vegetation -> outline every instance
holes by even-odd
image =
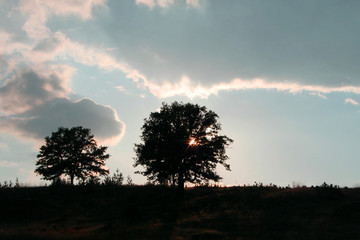
[[[145,120],[142,130],[142,134],[141,138],[143,143],[135,145],[136,158],[134,166],[142,166],[146,169],[140,173],[146,176],[149,181],[166,185],[176,186],[182,191],[186,182],[197,183],[207,182],[211,180],[217,182],[222,178],[215,171],[217,165],[220,164],[230,171],[230,166],[225,162],[228,158],[225,152],[225,148],[233,141],[226,136],[219,135],[219,131],[221,127],[217,120],[218,116],[212,111],[194,104],[186,104],[175,102],[170,105],[164,103],[159,111],[151,113],[149,118]]]
[[[134,185],[130,176],[125,179],[123,174],[117,169],[111,177],[105,167],[105,160],[110,157],[106,153],[107,147],[98,147],[90,130],[79,127],[69,129],[61,127],[49,137],[45,138],[46,144],[40,148],[35,172],[54,183],[49,187],[23,187],[17,178],[15,182],[8,181],[0,182],[0,211],[3,216],[0,220],[0,239],[34,239],[38,240],[55,239],[63,240],[84,239],[156,239],[182,240],[221,239],[225,240],[236,239],[248,240],[277,239],[360,239],[358,228],[360,221],[360,188],[349,189],[326,183],[315,187],[307,187],[293,182],[293,187],[281,187],[271,184],[267,186],[256,182],[253,186],[233,187],[221,187],[217,185],[210,185],[209,181],[216,182],[222,178],[216,173],[215,168],[219,164],[230,170],[225,149],[233,141],[226,136],[219,135],[220,126],[215,113],[197,105],[174,102],[170,105],[164,104],[159,112],[151,113],[142,128],[142,143],[135,145],[136,158],[134,166],[142,166],[146,169],[141,173],[149,178],[149,184],[142,186]],[[174,190],[176,185],[184,193],[180,199]],[[196,187],[183,189],[185,182],[195,183]],[[74,186],[74,179],[79,180],[80,185]],[[67,181],[62,176],[68,176],[71,182]]]
[[[252,186],[220,188],[216,187],[204,187],[186,188],[182,199],[177,198],[172,188],[161,186],[96,185],[62,186],[26,188],[0,188],[0,211],[3,217],[0,221],[0,239],[34,239],[38,240],[53,239],[172,239],[192,240],[197,239],[240,239],[244,240],[263,239],[360,239],[358,228],[360,221],[360,188],[351,189],[332,187],[328,184],[315,187],[283,188],[258,184]]]
[[[83,182],[90,177],[98,175],[106,175],[110,172],[105,167],[105,160],[109,158],[109,154],[105,154],[107,147],[100,146],[98,147],[93,135],[91,134],[90,129],[79,127],[68,128],[60,127],[57,132],[53,132],[51,137],[46,137],[45,140],[46,144],[40,148],[36,165],[35,173],[42,175],[42,179],[54,181],[54,183],[61,181],[61,177],[65,175],[69,176],[70,178],[71,185],[73,185],[75,177]]]

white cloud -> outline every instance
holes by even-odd
[[[0,167],[5,167],[3,168],[12,167],[17,167],[18,165],[19,164],[15,162],[11,162],[4,160],[2,161],[0,161]]]
[[[331,87],[316,85],[304,85],[296,83],[273,82],[260,79],[245,80],[241,79],[235,79],[229,82],[223,82],[209,86],[204,86],[200,84],[194,84],[187,76],[183,76],[179,82],[175,83],[166,82],[162,84],[157,84],[150,82],[145,78],[144,85],[149,88],[150,92],[154,95],[160,98],[165,98],[180,95],[192,98],[198,97],[201,98],[206,98],[212,95],[216,95],[221,91],[244,90],[253,90],[258,89],[284,91],[294,93],[308,92],[313,95],[315,94],[320,97],[326,99],[326,96],[322,95],[334,92],[348,92],[360,94],[360,86]]]
[[[158,5],[163,8],[169,7],[170,5],[174,4],[174,0],[157,0]]]
[[[186,4],[189,6],[193,7],[198,8],[201,6],[200,0],[186,0]]]
[[[11,34],[7,32],[0,30],[0,49],[6,48],[5,47],[8,40],[9,41],[11,37]]]
[[[183,0],[179,1],[180,0],[135,0],[135,2],[136,4],[141,6],[142,5],[148,6],[151,9],[155,7],[156,6],[158,6],[162,8],[167,8],[171,6],[172,5],[174,5],[175,1],[182,2],[183,2]],[[187,6],[195,8],[199,8],[201,6],[201,2],[205,1],[203,0],[186,0],[185,2]]]
[[[348,103],[354,105],[359,105],[359,102],[350,98],[346,98],[345,101],[345,103]]]
[[[327,97],[319,92],[310,92],[309,94],[313,96],[317,96],[323,99],[327,100]]]
[[[0,54],[7,55],[9,55],[18,52],[28,51],[32,47],[27,44],[16,41],[12,39],[14,35],[5,31],[0,30]]]
[[[116,86],[114,87],[120,91],[125,91],[125,88],[123,86],[119,85],[120,86]]]
[[[58,59],[56,58],[65,59],[69,59],[87,66],[95,66],[105,70],[106,71],[111,71],[118,70],[126,74],[126,77],[131,79],[136,82],[142,81],[147,82],[146,77],[137,70],[128,65],[127,63],[119,61],[101,48],[90,47],[71,40],[61,33],[57,32],[52,36],[40,42],[35,48],[30,51],[24,52],[24,55],[33,62],[40,63]]]
[[[155,5],[155,0],[135,0],[136,4],[139,5],[145,5],[151,8],[153,8]]]
[[[158,6],[162,8],[166,8],[173,4],[174,4],[174,0],[135,0],[135,3],[138,5],[145,5],[152,9],[154,6]]]

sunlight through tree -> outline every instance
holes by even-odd
[[[225,162],[228,158],[225,152],[225,148],[233,141],[226,136],[219,135],[219,131],[221,127],[217,120],[218,115],[204,107],[190,103],[186,104],[175,102],[170,105],[163,103],[160,111],[151,113],[149,118],[145,119],[145,123],[142,128],[142,134],[141,138],[143,143],[135,145],[135,149],[136,155],[134,167],[143,166],[146,170],[136,172],[147,176],[149,181],[167,185],[177,185],[180,191],[183,191],[185,182],[196,183],[206,182],[210,180],[217,182],[222,178],[216,172],[216,167],[219,163],[224,166],[226,170],[230,170],[230,166]]]

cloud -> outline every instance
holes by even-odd
[[[354,105],[359,105],[359,102],[350,98],[346,98],[345,101],[345,103],[348,103]]]
[[[319,92],[310,92],[309,94],[313,96],[317,96],[323,99],[327,100],[327,97]]]
[[[12,167],[17,167],[18,165],[18,163],[14,162],[10,162],[5,160],[1,160],[3,161],[0,161],[0,167],[5,167],[3,168]]]
[[[8,72],[9,66],[8,62],[6,61],[2,55],[0,55],[0,79],[1,79],[5,76],[6,76]]]
[[[158,92],[156,88],[170,91],[161,95],[173,95],[177,91],[172,88],[180,85],[184,75],[191,80],[192,89],[209,89],[216,92],[220,85],[233,85],[234,79],[263,79],[266,83],[276,85],[289,85],[294,84],[306,88],[319,88],[325,91],[358,88],[360,84],[359,77],[358,58],[359,50],[356,43],[360,41],[360,34],[355,30],[360,23],[356,10],[360,4],[352,2],[340,7],[335,1],[307,1],[300,3],[277,1],[265,2],[247,1],[207,1],[206,11],[192,11],[176,3],[167,11],[149,11],[143,8],[134,8],[128,4],[113,3],[108,14],[119,23],[115,32],[106,24],[99,21],[99,27],[115,44],[115,50],[111,53],[147,79],[146,85],[151,86],[153,92]],[[156,7],[157,1],[148,1],[147,4]],[[194,4],[195,0],[186,2]]]
[[[53,70],[51,68],[46,71],[43,69],[35,69],[17,70],[13,77],[5,81],[4,85],[0,89],[0,113],[7,114],[0,117],[0,129],[11,133],[21,138],[40,140],[47,136],[61,126],[67,127],[82,126],[91,129],[94,134],[101,143],[113,145],[119,143],[125,132],[125,124],[119,120],[118,116],[115,110],[109,106],[101,105],[90,99],[84,98],[78,101],[73,101],[66,95],[72,92],[67,84],[72,74],[72,69],[65,66],[58,66],[52,65]]]
[[[174,4],[174,0],[158,0],[157,2],[160,7],[164,8],[168,7],[173,4]]]
[[[30,46],[26,43],[16,40],[12,39],[15,38],[14,34],[4,31],[0,29],[0,53],[4,59],[5,57],[3,56],[10,55],[15,59],[16,53],[21,53],[30,49],[31,49],[31,46]]]
[[[73,15],[85,20],[89,19],[91,16],[92,8],[97,5],[104,6],[105,0],[94,0],[74,1],[70,0],[60,1],[34,0],[29,0],[25,1],[21,1],[19,7],[20,11],[29,16],[27,20],[23,25],[23,29],[31,39],[43,39],[50,36],[51,31],[46,25],[49,16],[53,15],[62,16]]]
[[[174,2],[181,3],[185,2],[186,6],[194,8],[199,8],[204,0],[162,0],[135,0],[135,3],[140,6],[142,5],[147,6],[151,9],[152,9],[156,6],[163,8],[167,8],[175,4],[176,3]]]
[[[0,142],[0,150],[4,151],[8,151],[10,149],[8,145],[6,143]]]
[[[186,0],[186,4],[189,6],[196,8],[199,8],[201,6],[201,2],[203,1],[200,0]]]
[[[135,0],[135,3],[138,5],[145,5],[152,9],[154,6],[158,6],[162,8],[166,8],[173,4],[174,4],[174,0]]]
[[[1,49],[5,48],[6,44],[7,40],[8,42],[11,37],[11,34],[5,31],[0,30],[0,48],[1,46],[0,50]]]
[[[148,88],[152,94],[160,98],[172,97],[178,95],[186,96],[190,98],[206,98],[212,95],[216,95],[221,91],[241,90],[252,89],[263,89],[283,91],[287,91],[293,93],[297,93],[305,91],[314,94],[326,100],[325,94],[333,92],[347,92],[360,93],[360,87],[355,85],[341,86],[314,84],[296,81],[267,80],[258,78],[247,80],[236,78],[228,82],[224,81],[210,84],[206,82],[192,80],[187,76],[182,76],[179,81],[164,81],[160,82],[154,79],[149,80],[147,76],[125,62],[121,62],[100,48],[91,48],[69,39],[61,33],[57,32],[50,38],[48,38],[41,42],[27,56],[34,61],[46,61],[53,60],[59,57],[72,59],[73,61],[90,66],[96,66],[107,71],[119,70],[126,74],[126,77],[138,83],[138,88]],[[44,57],[40,56],[44,53]]]
[[[55,98],[64,97],[71,91],[67,86],[67,81],[70,80],[65,78],[58,72],[54,72],[46,74],[40,74],[32,70],[22,70],[6,81],[2,87],[0,87],[0,111],[7,113],[18,113],[23,112],[35,106],[39,106],[45,102]]]
[[[38,42],[37,45],[28,51],[23,51],[22,54],[33,63],[44,64],[59,59],[71,61],[89,66],[95,66],[106,71],[111,71],[118,70],[128,75],[126,76],[136,81],[140,81],[138,80],[146,78],[126,63],[119,61],[113,56],[107,53],[104,49],[85,45],[67,38],[62,32],[55,32],[50,36]]]
[[[178,95],[186,96],[190,98],[200,97],[201,98],[206,98],[212,95],[216,95],[221,91],[246,90],[254,90],[258,89],[269,90],[274,90],[284,92],[296,93],[307,92],[312,95],[316,95],[325,99],[327,97],[323,94],[328,94],[334,92],[343,92],[360,94],[360,86],[331,87],[318,85],[305,85],[296,83],[292,83],[267,81],[263,79],[250,79],[252,80],[234,79],[229,82],[222,82],[208,86],[200,84],[196,84],[186,76],[183,76],[180,81],[176,83],[166,82],[162,84],[155,84],[146,80],[144,81],[144,85],[149,88],[151,93],[159,98],[163,98],[172,97]]]
[[[51,61],[55,60],[56,57],[63,58],[64,58],[64,53],[66,50],[66,46],[65,46],[68,41],[68,40],[64,34],[60,32],[55,32],[48,37],[40,40],[41,41],[38,41],[34,48],[29,51],[25,51],[24,50],[23,55],[29,59],[34,62],[42,62]]]
[[[120,86],[116,86],[114,87],[120,91],[125,91],[125,88],[123,86],[119,85]]]
[[[85,98],[78,101],[74,101],[64,98],[56,98],[31,109],[20,114],[16,114],[11,116],[6,116],[0,117],[0,129],[14,133],[21,138],[27,138],[41,140],[46,136],[48,136],[60,126],[67,127],[82,126],[86,128],[90,128],[97,139],[103,144],[116,145],[121,139],[125,132],[125,124],[121,121],[119,119],[115,110],[109,106],[100,105],[94,102],[93,100]]]
[[[155,5],[155,0],[135,0],[136,4],[139,5],[145,5],[151,8],[153,8]]]
[[[193,11],[183,5],[196,7],[206,1],[192,0],[177,1],[167,0],[135,0],[136,4],[125,2],[108,2],[110,6],[106,12],[107,17],[118,23],[116,32],[103,15],[98,15],[91,21],[84,21],[80,36],[93,36],[94,31],[103,33],[96,36],[84,39],[77,37],[76,41],[65,34],[66,28],[51,28],[49,21],[51,16],[76,16],[82,20],[89,20],[93,15],[94,6],[105,6],[105,1],[31,1],[22,1],[19,8],[25,19],[23,29],[33,41],[29,43],[14,41],[18,36],[5,32],[1,32],[0,48],[7,61],[15,58],[17,63],[26,62],[43,65],[50,68],[60,60],[65,64],[79,63],[88,66],[95,66],[108,71],[120,71],[135,82],[139,88],[146,88],[154,95],[160,98],[182,95],[191,98],[198,97],[205,98],[220,91],[255,89],[274,89],[279,91],[300,92],[305,91],[323,98],[329,92],[351,92],[358,93],[360,85],[359,78],[357,41],[360,41],[360,36],[355,30],[360,21],[355,10],[358,3],[349,3],[339,8],[333,2],[319,1],[307,1],[301,4],[276,1],[271,3],[207,1],[206,11]],[[170,8],[166,11],[149,11],[136,5],[144,5],[149,7]],[[98,47],[101,40],[107,40],[107,48]],[[323,9],[325,6],[328,11],[314,11],[310,9]],[[278,9],[273,12],[268,9]],[[111,51],[104,50],[111,47]]]

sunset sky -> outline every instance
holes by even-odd
[[[36,157],[43,140],[59,127],[83,126],[91,129],[100,144],[109,146],[108,152],[111,156],[107,163],[111,173],[118,169],[139,184],[146,183],[146,178],[135,173],[133,144],[140,143],[141,126],[150,113],[159,109],[162,102],[182,101],[200,104],[217,113],[222,127],[221,133],[235,140],[228,150],[231,173],[220,166],[218,170],[224,184],[235,185],[251,184],[255,182],[271,183],[284,186],[294,183],[309,185],[318,185],[324,182],[352,187],[360,183],[360,1],[320,0],[289,1],[283,0],[222,1],[214,0],[62,0],[30,0],[16,1],[0,0],[0,181],[18,179],[21,183],[44,184],[34,173]]]

